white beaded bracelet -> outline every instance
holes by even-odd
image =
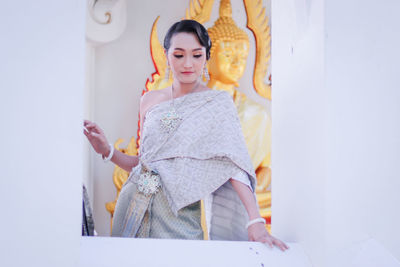
[[[248,227],[256,223],[261,222],[265,224],[266,222],[266,220],[265,219],[260,217],[261,218],[257,218],[250,221],[246,224],[246,229],[248,229]]]
[[[109,143],[110,151],[110,152],[108,156],[107,157],[103,157],[105,156],[103,154],[102,156],[104,162],[108,162],[112,157],[114,153],[114,147],[110,144]]]

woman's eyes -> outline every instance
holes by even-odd
[[[193,55],[193,57],[198,58],[202,57],[202,54],[195,54],[197,55]],[[184,56],[182,55],[175,54],[174,57],[178,58],[182,58]]]

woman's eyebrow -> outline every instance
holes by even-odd
[[[185,49],[177,47],[178,48],[176,48],[173,50],[185,51]],[[198,51],[203,49],[201,48],[196,48],[191,51]]]

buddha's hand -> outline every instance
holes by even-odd
[[[249,241],[253,241],[260,242],[268,244],[271,248],[275,246],[279,248],[283,251],[284,251],[289,248],[285,243],[278,239],[270,235],[265,227],[265,223],[257,223],[250,225],[248,228],[248,233]]]
[[[107,157],[110,152],[109,144],[108,143],[104,133],[100,127],[96,124],[95,123],[88,120],[84,120],[84,127],[85,129],[83,131],[92,146],[96,152],[104,156],[105,157]]]

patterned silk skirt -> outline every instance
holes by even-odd
[[[194,203],[179,210],[177,216],[173,213],[163,192],[160,189],[153,197],[145,212],[145,215],[137,232],[133,237],[138,237],[178,239],[203,239],[203,231],[201,225],[201,206],[200,201]],[[137,189],[136,183],[128,180],[123,187],[120,193],[116,206],[113,219],[112,236],[123,237],[130,237],[126,233],[126,219],[132,198],[137,194],[141,194]]]

